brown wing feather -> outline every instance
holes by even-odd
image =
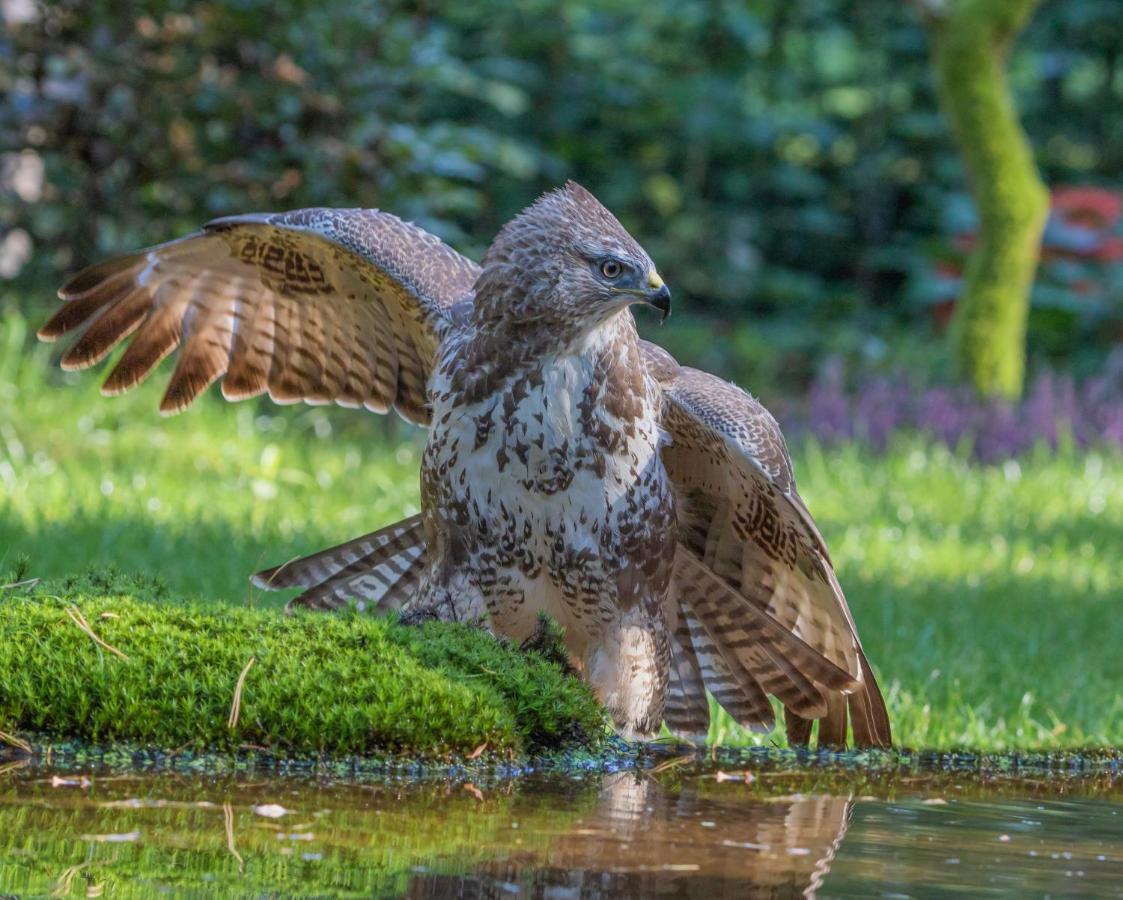
[[[750,457],[704,418],[708,411],[699,407],[713,387],[686,370],[666,391],[663,424],[672,437],[662,456],[675,488],[681,519],[692,522],[691,533],[705,533],[705,544],[690,547],[703,562],[750,601],[764,609],[837,666],[856,676],[859,672],[856,638],[832,585],[827,561],[821,556],[779,484]]]
[[[748,729],[763,733],[771,731],[774,725],[774,712],[765,692],[752,674],[735,663],[730,665],[697,614],[688,606],[684,606],[684,614],[689,627],[690,637],[698,659],[704,684],[714,698],[739,724]]]
[[[331,547],[254,574],[251,579],[257,587],[267,590],[314,586],[338,575],[351,565],[361,561],[388,547],[395,551],[403,547],[423,540],[420,515],[415,515],[335,546]]]
[[[662,455],[675,488],[681,542],[701,565],[751,605],[766,611],[832,668],[850,676],[849,688],[830,683],[809,659],[801,661],[776,646],[764,647],[754,635],[739,638],[743,665],[757,664],[757,679],[768,692],[782,697],[796,736],[804,730],[795,713],[814,718],[828,717],[819,728],[827,743],[845,739],[848,704],[856,743],[865,746],[890,744],[890,729],[885,707],[821,535],[797,493],[787,449],[775,420],[758,402],[726,381],[679,365],[662,348],[645,343],[644,353],[649,371],[664,388],[662,424],[671,438]],[[744,608],[738,611],[736,603],[709,596],[694,607],[711,632],[745,631]],[[772,665],[771,676],[759,660],[763,649]],[[817,686],[830,688],[816,698]]]
[[[709,729],[710,716],[705,677],[691,636],[687,610],[672,597],[665,607],[665,611],[671,654],[671,667],[664,712],[664,719],[669,729],[679,736],[698,743],[704,743]]]
[[[45,341],[85,325],[85,330],[62,360],[67,369],[93,366],[135,332],[135,336],[104,385],[105,393],[120,393],[140,383],[169,352],[183,347],[160,408],[163,413],[178,412],[221,377],[226,399],[244,399],[267,391],[276,402],[338,403],[383,412],[393,407],[409,420],[427,425],[425,388],[437,346],[452,325],[449,307],[470,294],[479,268],[421,229],[379,211],[310,209],[288,213],[239,216],[213,221],[200,233],[82,270],[59,293],[66,302],[38,334]]]
[[[770,691],[804,716],[819,717],[826,713],[824,689],[847,693],[858,685],[856,679],[821,655],[767,612],[750,602],[712,572],[685,547],[680,546],[676,554],[675,569],[676,584],[680,589],[682,602],[691,609],[730,668],[748,673],[755,682],[767,681]]]

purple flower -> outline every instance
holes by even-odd
[[[1022,455],[1040,444],[1055,450],[1059,444],[1070,439],[1080,446],[1109,445],[1123,448],[1123,364],[1107,365],[1104,374],[1077,384],[1071,376],[1045,372],[1034,378],[1023,399],[1015,403],[979,398],[971,389],[939,385],[918,391],[912,389],[907,376],[892,378],[882,376],[860,379],[857,389],[850,392],[841,360],[830,360],[811,387],[803,403],[783,406],[785,427],[793,435],[808,434],[827,444],[855,440],[882,451],[898,433],[920,433],[955,450],[967,441],[976,459],[991,462]]]

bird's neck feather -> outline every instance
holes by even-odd
[[[606,379],[605,393],[617,390],[630,394],[643,390],[642,377],[645,371],[634,320],[629,309],[624,309],[590,327],[568,329],[561,333],[545,323],[502,320],[476,323],[475,333],[465,346],[451,373],[453,389],[463,394],[467,400],[479,400],[531,367],[547,368],[564,364],[575,364],[579,370],[599,373],[597,377]]]

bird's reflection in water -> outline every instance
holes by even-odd
[[[813,897],[825,877],[848,825],[852,804],[850,798],[824,795],[801,795],[782,798],[749,798],[745,784],[694,780],[682,785],[664,784],[649,775],[628,772],[607,776],[594,811],[567,824],[544,848],[522,854],[515,852],[492,860],[463,875],[417,875],[410,884],[409,896],[427,898],[528,896],[550,898],[671,896],[680,897]]]

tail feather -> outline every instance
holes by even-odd
[[[372,533],[316,553],[255,574],[251,580],[258,587],[269,591],[301,586],[308,589],[288,603],[287,608],[302,607],[324,610],[339,608],[349,600],[363,600],[384,611],[397,610],[415,596],[424,570],[426,544],[420,516],[413,516]]]
[[[862,676],[862,684],[847,697],[831,696],[828,700],[828,715],[819,720],[818,743],[822,747],[842,748],[846,747],[847,731],[849,725],[854,746],[859,749],[892,747],[891,727],[885,703],[868,661],[863,652],[859,651]],[[800,716],[789,709],[785,709],[785,721],[788,741],[791,746],[807,746],[810,741],[813,720]]]
[[[810,742],[812,727],[814,723],[813,719],[803,717],[795,713],[789,708],[785,708],[784,716],[787,739],[790,746],[795,747],[806,747]]]
[[[827,698],[827,714],[819,719],[818,738],[817,744],[820,749],[833,749],[838,750],[845,749],[847,742],[848,718],[847,711],[848,699],[845,695],[833,694]]]
[[[827,714],[824,691],[848,693],[860,685],[854,677],[829,661],[764,611],[748,601],[712,572],[688,550],[680,547],[676,560],[676,581],[685,601],[691,608],[731,667],[759,675],[782,701],[801,715],[815,719]]]
[[[705,686],[717,702],[741,726],[756,732],[765,733],[774,728],[774,712],[763,689],[752,674],[735,663],[728,662],[725,655],[702,623],[690,608],[684,604],[683,608],[689,625],[692,642],[698,658]]]
[[[665,722],[670,730],[677,735],[701,743],[705,741],[709,727],[709,705],[706,695],[706,686],[702,670],[692,641],[686,614],[672,596],[673,614],[667,615],[672,659],[664,715]]]
[[[864,653],[859,652],[862,676],[862,686],[849,696],[849,710],[855,747],[863,748],[878,747],[887,748],[892,747],[892,738],[890,722],[883,696],[873,674],[872,669]]]

